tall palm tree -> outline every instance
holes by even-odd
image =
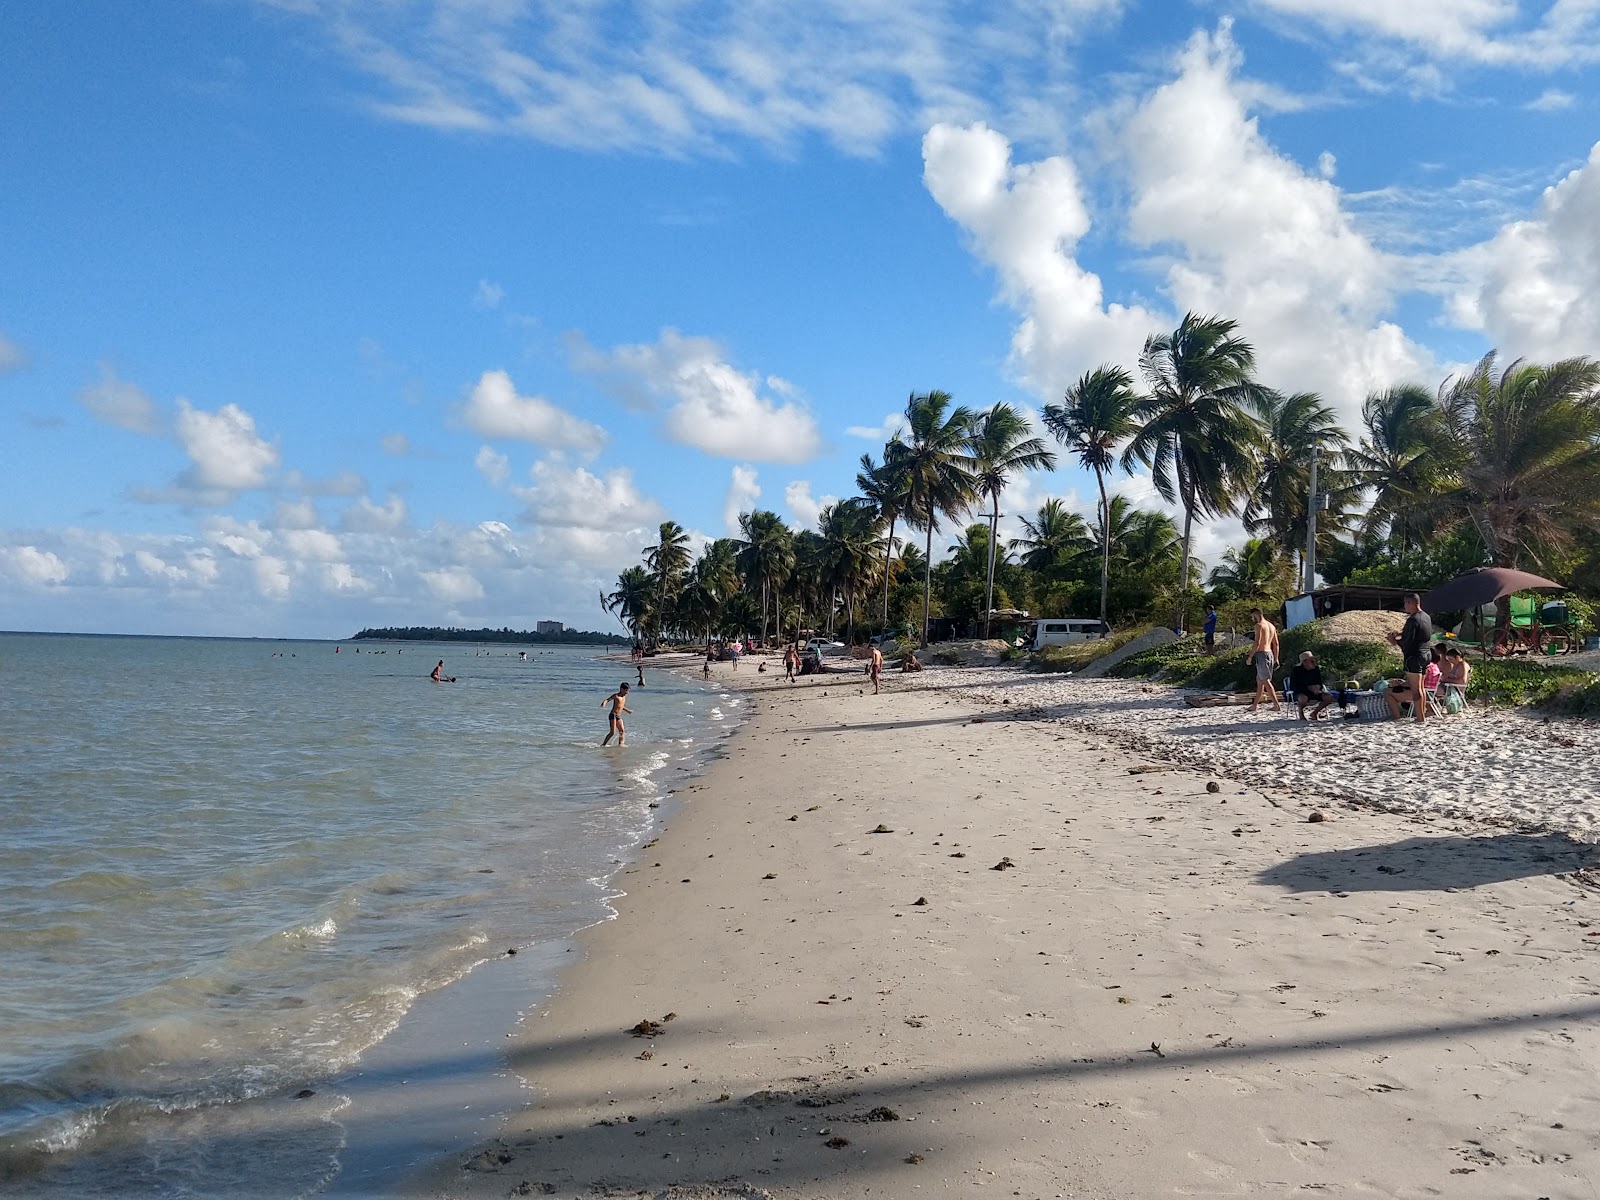
[[[626,569],[618,577],[616,590],[604,598],[605,607],[620,618],[638,641],[654,615],[655,581],[643,567],[635,566]]]
[[[1578,534],[1600,531],[1600,364],[1583,357],[1542,365],[1515,361],[1497,374],[1492,351],[1469,373],[1445,385],[1439,402],[1452,453],[1455,478],[1440,500],[1472,522],[1494,566],[1548,568],[1553,556],[1572,549]]]
[[[1189,312],[1172,334],[1147,337],[1139,365],[1148,391],[1136,410],[1142,424],[1121,457],[1125,469],[1135,460],[1150,468],[1155,485],[1165,500],[1181,504],[1184,514],[1176,625],[1184,629],[1194,520],[1231,514],[1254,472],[1259,426],[1246,408],[1261,391],[1253,379],[1254,355],[1251,345],[1238,335],[1232,320]]]
[[[778,596],[796,566],[793,533],[777,514],[766,509],[739,515],[743,543],[738,556],[739,565],[746,578],[759,586],[761,594],[761,637],[766,642],[769,599]]]
[[[895,548],[895,525],[906,510],[909,482],[903,459],[905,447],[898,435],[885,444],[882,464],[874,464],[870,455],[862,455],[855,484],[863,497],[875,506],[880,520],[887,523],[884,545],[883,576],[883,623],[886,630],[889,623],[890,562]]]
[[[908,428],[903,460],[908,479],[906,510],[907,523],[926,533],[923,626],[921,644],[927,646],[931,599],[932,538],[941,517],[953,518],[969,509],[977,498],[976,460],[969,453],[974,414],[963,406],[952,407],[954,399],[946,392],[936,390],[909,397],[905,411]]]
[[[1421,386],[1406,385],[1371,394],[1363,402],[1360,443],[1344,455],[1344,466],[1351,479],[1368,493],[1367,511],[1360,525],[1364,538],[1386,535],[1403,568],[1408,553],[1435,519],[1430,501],[1441,485],[1446,468],[1444,449],[1446,440],[1442,415],[1433,395]]]
[[[656,638],[660,640],[663,620],[671,608],[679,583],[690,565],[689,535],[677,522],[668,520],[659,525],[657,545],[645,548],[645,562],[655,576],[657,588],[656,613]]]
[[[1045,426],[1076,459],[1081,467],[1094,471],[1100,498],[1100,521],[1102,528],[1109,527],[1109,503],[1104,477],[1116,466],[1115,448],[1139,430],[1137,407],[1140,399],[1134,388],[1131,374],[1119,366],[1103,365],[1086,374],[1065,391],[1063,404],[1047,404],[1042,414]],[[1107,621],[1111,543],[1107,538],[1102,548],[1100,619]]]
[[[1010,540],[1010,548],[1024,550],[1021,560],[1023,566],[1054,580],[1064,568],[1087,549],[1090,538],[1088,528],[1080,515],[1070,510],[1061,499],[1052,497],[1045,500],[1034,517],[1022,519],[1023,537]]]
[[[969,451],[975,463],[973,471],[979,496],[989,499],[991,506],[989,525],[988,558],[985,581],[984,630],[986,638],[990,631],[1000,496],[1015,474],[1025,471],[1054,469],[1057,457],[1032,431],[1030,423],[1017,407],[1001,402],[976,417],[969,443]]]
[[[856,598],[871,569],[878,528],[877,512],[869,500],[858,497],[827,505],[819,515],[818,531],[824,543],[823,568],[831,591],[843,595],[847,616],[847,640],[853,642]]]
[[[1310,495],[1310,464],[1313,456],[1319,456],[1318,491],[1331,493],[1347,487],[1335,464],[1343,461],[1350,442],[1333,409],[1314,393],[1283,394],[1264,388],[1253,404],[1262,428],[1259,469],[1243,513],[1243,525],[1250,534],[1267,533],[1275,540],[1281,553],[1301,558],[1309,532]],[[1334,536],[1333,522],[1319,521],[1319,543]]]

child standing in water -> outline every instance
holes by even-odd
[[[625,744],[625,732],[622,714],[632,712],[626,706],[625,702],[631,686],[626,682],[620,685],[619,691],[607,697],[602,703],[602,707],[610,705],[608,717],[609,730],[601,746],[609,744],[613,736],[617,737],[619,747]]]

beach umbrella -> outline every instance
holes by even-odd
[[[1529,589],[1562,589],[1564,585],[1527,572],[1506,568],[1480,568],[1470,570],[1430,591],[1421,598],[1423,610],[1429,612],[1454,612],[1489,605],[1517,591]]]

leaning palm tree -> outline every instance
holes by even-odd
[[[990,631],[1000,496],[1015,475],[1024,471],[1053,469],[1057,458],[1033,432],[1030,422],[1016,407],[1005,403],[999,403],[977,416],[968,444],[974,464],[977,494],[990,500],[988,555],[985,582],[984,631],[986,638]]]
[[[1053,581],[1075,559],[1085,552],[1089,544],[1089,531],[1081,516],[1069,509],[1061,499],[1052,497],[1045,500],[1034,517],[1022,519],[1023,537],[1012,539],[1009,544],[1011,549],[1023,549],[1021,564]]]
[[[1254,355],[1251,345],[1236,334],[1236,322],[1218,317],[1202,316],[1187,312],[1173,334],[1147,337],[1139,360],[1148,393],[1136,410],[1142,424],[1121,457],[1125,470],[1135,461],[1149,467],[1157,490],[1169,503],[1178,502],[1183,510],[1182,555],[1176,608],[1176,626],[1182,630],[1185,622],[1194,519],[1232,514],[1255,469],[1259,427],[1246,408],[1261,392],[1253,379]]]
[[[856,477],[856,485],[863,497],[875,506],[880,520],[887,523],[884,545],[883,574],[883,624],[886,631],[889,623],[889,608],[890,564],[896,543],[895,524],[905,512],[908,490],[908,477],[904,467],[904,443],[896,436],[886,443],[882,464],[874,464],[870,455],[861,456],[861,470]]]
[[[617,578],[617,589],[603,599],[605,608],[619,617],[638,641],[642,637],[642,633],[654,615],[655,582],[643,567],[634,566],[626,569]]]
[[[1470,372],[1442,387],[1439,404],[1450,443],[1455,479],[1439,498],[1446,509],[1472,522],[1494,566],[1550,568],[1554,558],[1572,549],[1581,535],[1600,532],[1600,363],[1580,357],[1545,365],[1514,362],[1496,374],[1493,351]]]
[[[1310,514],[1313,502],[1310,493],[1310,465],[1314,456],[1319,460],[1318,492],[1332,493],[1348,486],[1334,464],[1343,461],[1350,442],[1333,409],[1314,393],[1283,394],[1264,389],[1253,404],[1262,427],[1259,469],[1243,513],[1244,528],[1253,535],[1268,534],[1276,541],[1281,553],[1302,557],[1309,532]],[[1334,531],[1331,523],[1319,521],[1319,537],[1331,537]]]
[[[1405,385],[1369,395],[1362,406],[1360,443],[1345,453],[1344,467],[1351,480],[1367,492],[1368,504],[1359,528],[1365,539],[1386,536],[1403,569],[1408,555],[1437,517],[1432,500],[1440,490],[1447,474],[1445,429],[1442,414],[1433,397],[1423,386]]]
[[[903,461],[907,476],[906,520],[915,528],[926,532],[923,626],[921,644],[927,646],[931,599],[932,538],[942,516],[953,519],[970,508],[977,496],[976,462],[969,451],[974,415],[967,407],[952,407],[953,399],[948,393],[936,390],[909,397],[905,411],[908,429]]]
[[[1043,412],[1044,425],[1084,468],[1094,471],[1100,498],[1101,527],[1109,526],[1107,515],[1110,503],[1104,478],[1116,466],[1115,448],[1138,431],[1137,407],[1140,400],[1129,373],[1119,366],[1103,365],[1086,374],[1066,390],[1063,404],[1047,404]],[[1107,538],[1102,549],[1100,619],[1107,620],[1111,542]]]
[[[645,549],[645,562],[654,574],[657,588],[656,611],[656,640],[660,641],[663,619],[673,607],[673,599],[680,581],[690,565],[689,535],[676,521],[661,522],[658,532],[658,543]]]

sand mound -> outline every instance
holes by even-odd
[[[935,663],[942,665],[975,666],[994,666],[1002,662],[1002,655],[1011,647],[1003,640],[980,640],[955,641],[934,645],[929,648],[929,659]]]
[[[1385,644],[1391,631],[1396,632],[1401,631],[1407,616],[1402,612],[1370,610],[1351,610],[1320,620],[1317,624],[1325,639],[1332,640]]]

